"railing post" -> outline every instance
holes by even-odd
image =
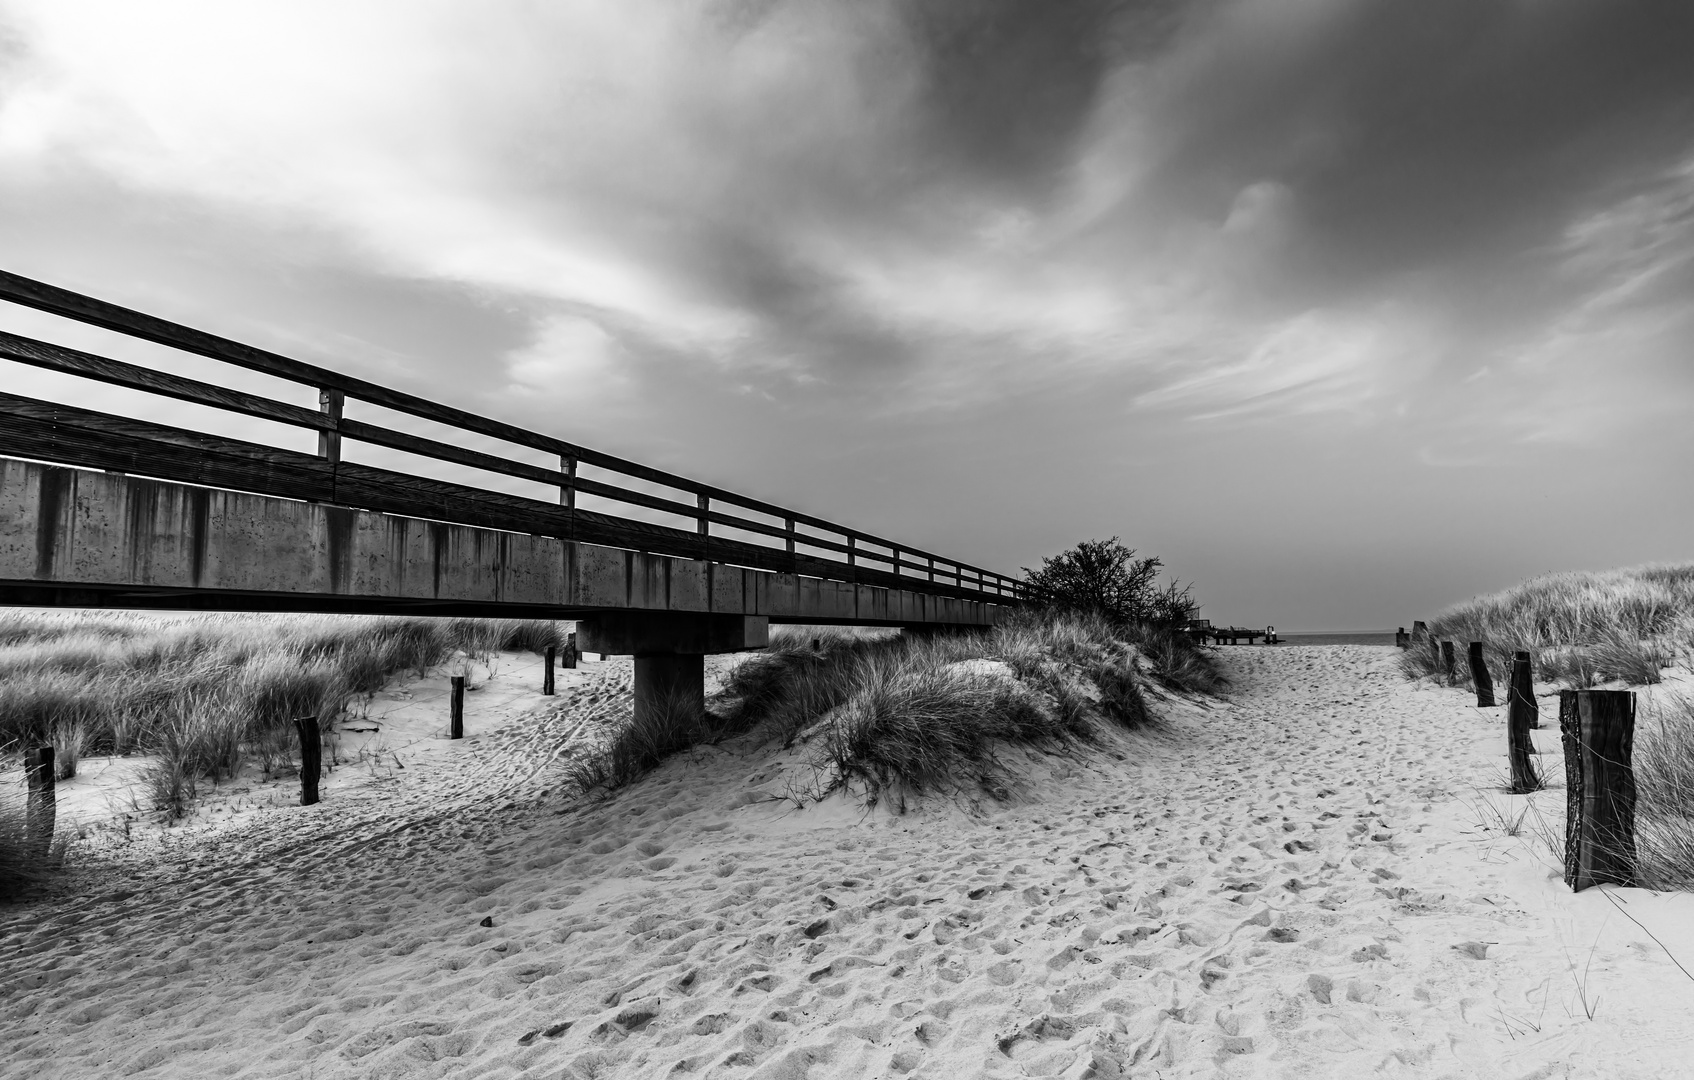
[[[317,455],[333,465],[339,463],[341,455],[341,437],[339,428],[343,418],[345,396],[341,390],[324,388],[319,391],[320,411],[331,421],[333,428],[319,430]]]
[[[702,539],[702,550],[701,554],[703,559],[710,560],[710,540],[709,523],[710,498],[703,494],[697,494],[697,533]]]
[[[1634,833],[1636,789],[1632,766],[1635,695],[1629,691],[1586,691],[1565,690],[1560,693],[1560,724],[1566,764],[1567,810],[1565,881],[1575,892],[1600,883],[1634,884],[1636,855]]]
[[[890,558],[890,570],[897,578],[901,572],[901,567],[900,563],[901,557],[900,549],[892,546]]]
[[[791,567],[791,572],[797,573],[796,534],[796,522],[793,517],[789,517],[785,519],[786,541],[786,551],[790,559]]]
[[[935,557],[932,555],[927,557],[928,571],[928,580],[933,583],[936,577],[935,564]]]
[[[575,485],[577,470],[577,461],[575,457],[570,455],[561,455],[560,462],[560,469],[562,476],[559,494],[559,502],[561,506],[569,510],[575,510]]]

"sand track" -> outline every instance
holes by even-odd
[[[624,687],[610,671],[598,697],[581,694],[432,774],[229,834],[81,902],[0,912],[0,1071],[7,1076],[520,1076],[987,1077],[1042,1076],[1415,1077],[1686,1076],[1694,1074],[1694,983],[1598,890],[1571,897],[1528,843],[1480,827],[1502,758],[1498,714],[1469,709],[1462,691],[1408,685],[1393,668],[1393,649],[1334,647],[1224,650],[1236,683],[1226,704],[1162,701],[1163,730],[1123,737],[1085,761],[1020,753],[1025,782],[1016,805],[927,802],[900,816],[835,799],[798,813],[783,796],[788,771],[744,746],[700,751],[611,800],[563,807],[542,767],[562,738],[589,738]],[[1694,922],[1688,898],[1616,893],[1648,927]]]

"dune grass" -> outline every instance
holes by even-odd
[[[82,755],[157,754],[146,780],[157,807],[181,814],[202,783],[227,779],[252,760],[268,775],[297,769],[291,721],[310,714],[332,720],[356,697],[376,691],[398,671],[423,674],[459,651],[481,659],[500,650],[537,650],[562,641],[562,624],[525,621],[219,613],[174,618],[127,613],[14,611],[0,615],[0,748],[18,749],[51,741],[60,779],[72,775]]]
[[[50,879],[51,861],[42,859],[39,852],[31,841],[24,798],[10,791],[0,790],[0,902],[10,902],[25,898],[45,885]]]
[[[1150,656],[1098,617],[1032,613],[986,631],[927,637],[898,634],[871,635],[777,627],[769,649],[746,658],[732,670],[702,716],[672,709],[622,728],[599,759],[572,767],[580,786],[616,789],[680,750],[746,734],[783,749],[804,745],[823,774],[819,795],[845,785],[860,786],[874,798],[883,792],[955,792],[977,789],[1004,796],[1006,776],[995,756],[998,749],[1018,744],[1072,749],[1099,742],[1109,728],[1139,728],[1150,720],[1142,695],[1143,678],[1154,677],[1177,686],[1192,682],[1215,689],[1222,681],[1208,655],[1186,640],[1187,650],[1148,634],[1159,650]],[[1162,659],[1175,659],[1174,671],[1162,667]]]
[[[1636,815],[1637,867],[1639,882],[1647,888],[1694,892],[1694,700],[1682,695],[1638,713],[1633,758],[1638,800]]]
[[[1580,689],[1614,681],[1639,687],[1661,683],[1664,671],[1679,660],[1694,661],[1694,564],[1645,566],[1600,573],[1563,573],[1544,576],[1446,610],[1429,623],[1432,638],[1457,642],[1484,641],[1485,660],[1497,687],[1505,685],[1513,652],[1530,652],[1538,678]],[[1636,815],[1638,876],[1643,886],[1694,891],[1694,700],[1673,696],[1638,712],[1633,760],[1638,796]],[[1413,677],[1441,674],[1427,643],[1417,643],[1402,655],[1402,666]],[[1468,677],[1465,660],[1460,659],[1458,677]],[[1550,839],[1562,846],[1562,835]]]
[[[1469,677],[1463,652],[1469,641],[1483,641],[1486,663],[1497,686],[1506,682],[1514,652],[1529,651],[1539,678],[1582,689],[1617,680],[1636,686],[1660,682],[1662,670],[1694,648],[1694,564],[1645,566],[1599,573],[1572,572],[1546,575],[1444,610],[1430,622],[1429,631],[1434,640],[1452,640],[1459,646],[1459,678]],[[1420,643],[1402,653],[1402,666],[1413,677],[1440,675],[1439,664],[1426,644]]]

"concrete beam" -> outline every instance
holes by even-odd
[[[580,543],[558,538],[505,532],[0,457],[0,603],[145,608],[355,612],[535,618],[580,618],[611,611],[750,616],[788,623],[880,625],[993,625],[1007,608],[989,598],[974,600],[787,574]]]
[[[769,621],[768,617],[715,613],[689,613],[617,611],[592,614],[579,620],[577,632],[579,649],[603,654],[645,656],[717,654],[762,649],[769,644]]]

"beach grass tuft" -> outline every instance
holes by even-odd
[[[1106,730],[1139,728],[1151,722],[1142,690],[1146,678],[1185,688],[1190,681],[1215,689],[1223,684],[1211,658],[1191,643],[1148,655],[1126,634],[1094,615],[1021,613],[993,629],[927,636],[888,632],[858,633],[797,627],[777,627],[768,648],[737,663],[701,717],[674,717],[666,710],[620,728],[597,760],[567,766],[578,787],[611,789],[628,783],[666,757],[694,745],[744,736],[787,749],[804,746],[824,775],[819,794],[851,783],[874,797],[885,791],[929,792],[1004,791],[1005,776],[995,752],[1017,744],[1070,750],[1098,743]],[[1173,673],[1162,665],[1168,657],[1183,665]]]
[[[1638,799],[1636,817],[1637,864],[1639,882],[1647,888],[1694,892],[1694,699],[1680,695],[1638,715],[1633,760]]]

